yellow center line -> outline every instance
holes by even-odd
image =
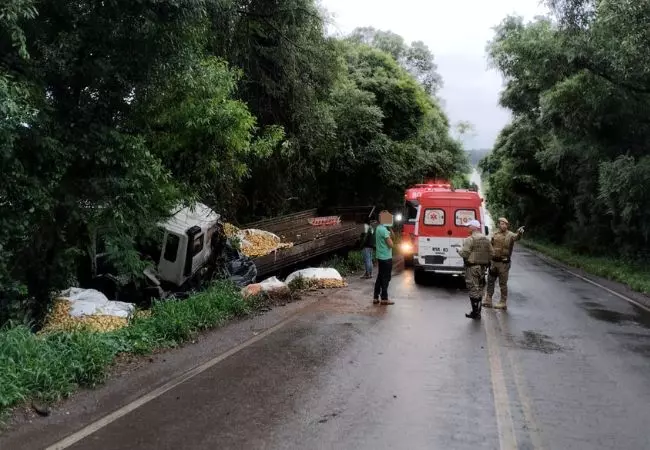
[[[515,450],[518,448],[510,406],[501,359],[498,343],[495,318],[487,315],[485,328],[487,339],[488,354],[496,418],[497,424],[499,441],[501,450]]]
[[[525,422],[526,422],[532,444],[534,450],[544,450],[543,444],[539,430],[532,407],[532,402],[526,391],[521,370],[512,351],[510,349],[506,349],[506,351],[513,374],[517,394],[522,406]],[[504,323],[500,313],[497,319],[502,330],[507,330],[507,327]]]

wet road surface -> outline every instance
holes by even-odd
[[[68,447],[75,450],[146,449],[534,449],[650,449],[650,315],[616,297],[543,262],[535,256],[522,250],[516,253],[510,283],[509,312],[485,310],[481,323],[464,318],[470,304],[459,280],[433,280],[428,286],[416,286],[409,271],[393,279],[390,290],[397,305],[384,307],[370,305],[371,283],[353,283],[350,289],[328,292],[331,296],[307,308],[281,328]]]

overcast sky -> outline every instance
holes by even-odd
[[[321,4],[334,16],[334,24],[330,26],[330,33],[347,34],[357,27],[366,26],[392,31],[404,37],[407,42],[421,40],[427,44],[434,54],[439,71],[444,81],[444,87],[440,94],[444,101],[444,107],[453,125],[460,120],[470,121],[476,127],[476,137],[466,139],[466,148],[491,148],[498,133],[509,120],[509,112],[498,107],[498,96],[503,83],[498,73],[488,69],[485,53],[486,44],[493,36],[493,28],[508,14],[522,15],[528,20],[545,13],[546,9],[537,0],[321,0]]]

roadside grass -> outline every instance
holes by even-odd
[[[8,413],[12,407],[34,401],[51,404],[69,396],[81,387],[93,387],[105,381],[109,369],[119,354],[123,353],[145,355],[157,350],[176,347],[195,338],[199,332],[222,325],[228,320],[249,314],[265,306],[267,302],[254,298],[244,300],[239,289],[231,283],[217,282],[204,291],[195,294],[184,300],[171,300],[154,303],[149,315],[136,314],[127,327],[109,333],[101,333],[82,328],[73,332],[59,332],[35,334],[25,325],[10,324],[0,330],[0,418]],[[323,266],[336,268],[344,277],[363,269],[362,252],[349,252],[348,258],[335,257],[328,260]],[[299,279],[291,287],[292,293],[308,288],[306,280]]]
[[[625,284],[635,291],[645,294],[650,295],[650,267],[637,264],[623,260],[577,254],[563,247],[551,244],[534,241],[526,240],[520,242],[526,247],[539,252],[570,266],[578,268],[594,275]]]
[[[288,285],[289,289],[292,294],[297,294],[304,291],[309,290],[312,284],[307,279],[302,276],[296,276]]]
[[[334,268],[344,277],[348,276],[363,270],[364,266],[363,257],[361,251],[350,251],[346,258],[335,256],[325,261],[321,266],[324,267]]]
[[[71,395],[78,387],[93,387],[104,381],[110,367],[119,353],[148,354],[155,350],[174,347],[190,340],[199,332],[222,324],[228,320],[252,312],[253,306],[244,301],[238,289],[233,284],[220,282],[185,300],[171,300],[154,304],[149,317],[135,317],[126,328],[107,333],[100,333],[84,330],[43,334],[35,334],[23,325],[9,325],[0,331],[0,414],[5,413],[13,406],[33,400],[51,403]]]

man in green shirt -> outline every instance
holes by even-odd
[[[395,303],[388,299],[388,287],[391,279],[392,269],[392,251],[393,245],[392,234],[386,225],[379,224],[375,231],[376,257],[378,261],[378,272],[375,284],[373,300],[373,304],[392,305]]]

